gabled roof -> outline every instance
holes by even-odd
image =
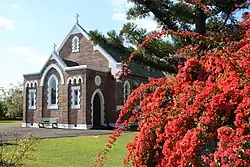
[[[115,76],[116,73],[120,71],[120,69],[117,65],[118,61],[112,56],[104,49],[99,45],[98,44],[94,46],[94,49],[99,51],[109,62],[109,68],[111,68],[111,73]],[[57,51],[60,52],[60,51],[66,42],[69,37],[74,34],[81,33],[86,39],[90,40],[90,36],[88,35],[87,31],[84,30],[78,23],[78,21],[72,28],[59,47]],[[93,43],[92,40],[91,42]]]
[[[49,61],[54,59],[61,67],[62,69],[63,67],[63,69],[67,67],[66,63],[65,63],[61,57],[60,58],[59,54],[54,51],[46,62],[40,71],[40,73],[45,69],[47,64]]]
[[[121,53],[111,46],[103,44],[97,44],[95,45],[91,40],[91,38],[87,32],[87,31],[82,28],[77,22],[71,29],[57,50],[53,52],[41,70],[40,73],[35,74],[39,74],[45,69],[48,62],[49,61],[53,59],[61,66],[61,68],[65,70],[68,69],[70,70],[77,69],[86,68],[90,69],[92,67],[78,66],[80,65],[76,62],[70,60],[62,59],[62,58],[59,54],[60,51],[66,42],[67,40],[71,35],[81,33],[84,37],[92,42],[94,46],[94,50],[98,50],[109,62],[109,68],[111,68],[111,72],[113,76],[117,76],[115,75],[120,71],[122,67],[121,64],[122,58],[124,53]],[[144,68],[140,65],[135,63],[130,63],[129,68],[131,69],[132,73],[131,75],[147,78],[148,77],[152,77],[156,78],[163,77],[164,75],[161,71],[157,70],[154,70],[154,72],[148,70]],[[32,75],[30,74],[25,74],[28,75]]]
[[[131,75],[132,75],[145,78],[149,77],[156,78],[164,77],[165,76],[164,73],[159,70],[151,69],[149,70],[145,68],[141,65],[134,62],[130,62],[128,68],[132,71]],[[114,59],[116,59],[116,61],[120,62],[122,61],[122,57],[124,57],[124,53],[119,52],[119,51],[112,46],[111,46],[107,44],[101,44],[101,45],[109,54],[113,56]]]

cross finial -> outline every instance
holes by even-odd
[[[79,14],[77,12],[76,17],[76,22],[78,25],[79,21]]]
[[[54,47],[54,53],[56,50],[56,46],[57,46],[54,42],[53,49]]]

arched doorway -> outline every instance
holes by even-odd
[[[99,128],[104,125],[105,120],[104,122],[105,115],[104,110],[105,110],[104,103],[104,97],[100,89],[96,89],[93,93],[91,99],[91,127],[94,128]]]
[[[101,126],[101,104],[100,97],[98,93],[96,93],[94,97],[93,104],[93,128],[100,128]]]

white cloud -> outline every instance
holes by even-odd
[[[112,20],[118,21],[122,21],[124,23],[128,22],[132,22],[136,24],[138,27],[147,29],[147,31],[151,31],[156,30],[157,26],[157,23],[151,18],[153,18],[152,16],[147,18],[131,20],[127,20],[126,17],[126,12],[129,8],[133,7],[133,5],[132,3],[128,3],[127,0],[111,0],[111,2],[113,10]]]
[[[112,20],[122,21],[126,21],[126,14],[124,13],[116,13],[112,15]]]
[[[158,26],[156,22],[154,20],[150,19],[137,19],[133,21],[131,21],[138,25],[138,27],[147,29],[147,31],[152,31],[156,30]]]
[[[31,71],[27,71],[28,73],[33,71],[34,72],[39,71],[40,69],[44,64],[47,59],[47,57],[39,55],[39,53],[37,53],[37,51],[29,47],[25,46],[12,46],[8,48],[10,55],[11,55],[17,59],[19,59],[28,63],[32,66],[34,66],[35,69]],[[37,71],[34,71],[35,70]]]
[[[126,18],[126,14],[124,13],[114,13],[112,16],[112,20],[118,21],[129,22],[135,23],[138,27],[147,29],[147,31],[152,31],[156,30],[158,25],[157,24],[152,18],[137,19],[133,20],[127,20]]]
[[[0,28],[13,29],[14,27],[14,23],[16,23],[12,20],[7,18],[5,18],[1,16],[0,17]]]
[[[0,67],[0,76],[1,80],[0,81],[0,87],[9,87],[11,82],[15,85],[21,82],[23,82],[23,74],[39,72],[44,64],[48,58],[48,56],[43,56],[37,51],[27,46],[14,46],[6,47],[0,46],[0,48],[3,52],[0,56],[0,58],[3,62]]]
[[[126,1],[128,0],[111,0],[112,7],[113,6],[124,6],[124,5],[128,7],[132,5],[133,4]]]
[[[12,8],[16,9],[20,8],[16,5],[14,4],[10,5],[12,6]]]

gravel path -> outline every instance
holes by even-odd
[[[114,131],[112,130],[78,130],[60,129],[56,129],[36,128],[24,128],[20,127],[20,125],[16,124],[18,125],[0,125],[0,134],[6,134],[3,136],[3,140],[5,141],[10,140],[16,139],[15,138],[14,134],[16,133],[21,136],[24,137],[30,135],[28,134],[33,134],[37,135],[41,138],[58,138],[67,137],[86,136],[93,136],[110,134]]]

